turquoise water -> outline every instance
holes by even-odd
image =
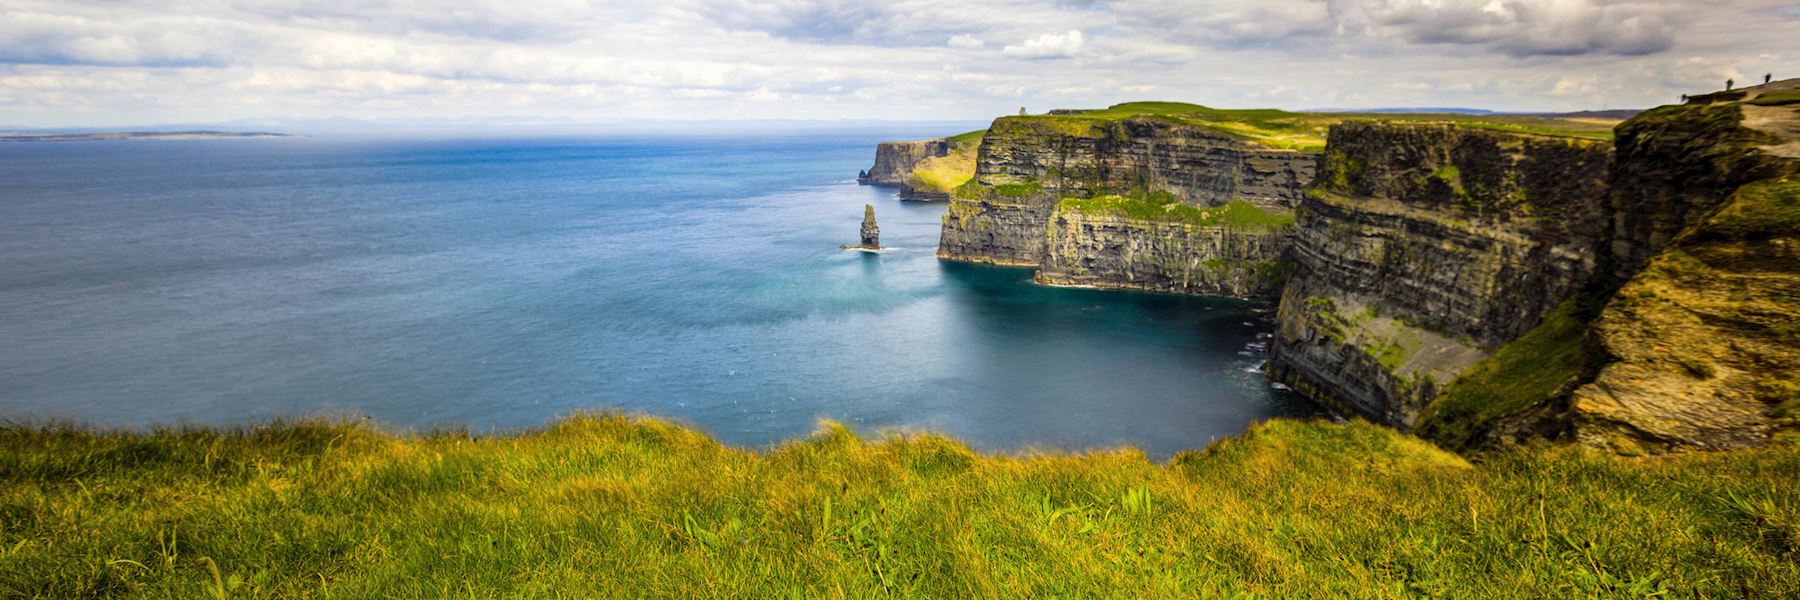
[[[1202,445],[1270,416],[1319,414],[1313,406],[1268,385],[1257,372],[1271,315],[1266,306],[1233,301],[1033,286],[1027,270],[940,263],[934,256],[941,205],[900,203],[889,189],[856,186],[852,176],[871,162],[874,142],[942,133],[895,130],[787,137],[383,141],[310,139],[0,144],[0,417],[15,420],[69,419],[100,425],[227,424],[319,413],[358,413],[397,427],[524,428],[577,410],[611,408],[678,418],[735,444],[759,445],[806,433],[827,417],[866,431],[930,428],[992,450],[1139,445],[1156,456]],[[837,249],[855,240],[865,202],[875,205],[887,253],[871,254]]]

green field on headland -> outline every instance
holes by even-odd
[[[1208,129],[1274,148],[1318,152],[1324,149],[1329,126],[1344,121],[1384,121],[1414,123],[1441,123],[1526,134],[1611,139],[1613,126],[1619,121],[1608,119],[1575,119],[1546,115],[1410,113],[1360,113],[1348,112],[1314,113],[1292,112],[1275,109],[1222,109],[1180,102],[1128,102],[1103,109],[1063,111],[1053,114],[1002,117],[1000,121],[1049,124],[1070,135],[1089,136],[1099,124],[1131,118],[1151,118]]]
[[[0,595],[11,597],[749,597],[1407,597],[1794,597],[1800,594],[1800,445],[1788,443],[1755,450],[1627,459],[1563,447],[1517,448],[1466,460],[1415,438],[1368,424],[1277,421],[1160,465],[1133,450],[1021,456],[977,453],[943,436],[911,435],[865,440],[838,425],[764,452],[726,447],[695,431],[653,419],[591,414],[565,419],[538,431],[499,437],[389,434],[359,423],[316,421],[227,430],[169,429],[133,433],[16,426],[0,429]]]

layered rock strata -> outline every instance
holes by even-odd
[[[1610,146],[1601,141],[1508,133],[1448,125],[1347,122],[1331,127],[1321,177],[1300,204],[1293,248],[1296,272],[1282,293],[1269,373],[1318,401],[1400,428],[1409,428],[1440,388],[1496,347],[1518,337],[1585,284],[1596,268],[1609,225],[1605,192]]]
[[[877,224],[873,206],[866,204],[864,217],[860,229],[860,243],[863,247],[870,248],[879,248],[879,229]]]
[[[954,193],[943,223],[938,256],[945,259],[1022,266],[1045,266],[1043,281],[1169,291],[1251,289],[1270,291],[1234,271],[1240,267],[1279,259],[1279,235],[1234,236],[1190,230],[1177,223],[1078,215],[1057,208],[1064,198],[1090,198],[1104,194],[1170,194],[1181,203],[1201,207],[1219,206],[1236,199],[1276,213],[1289,211],[1316,170],[1318,154],[1266,148],[1214,130],[1154,117],[1135,117],[1112,120],[1060,117],[1007,117],[996,120],[983,141],[974,178]],[[1178,259],[1171,253],[1190,247],[1199,254]],[[1107,257],[1110,248],[1131,252],[1128,258]],[[1231,261],[1230,273],[1217,274],[1221,261]],[[1276,269],[1264,266],[1265,276]]]
[[[1287,279],[1292,264],[1286,260],[1292,227],[1246,227],[1196,225],[1178,220],[1136,218],[1099,211],[1085,211],[1068,202],[1060,203],[1050,220],[1046,236],[1046,252],[1035,279],[1044,284],[1091,286],[1181,294],[1274,299]]]
[[[884,142],[877,145],[875,163],[871,169],[859,173],[858,182],[865,185],[884,185],[897,186],[905,184],[911,177],[914,170],[928,158],[948,156],[950,149],[950,142],[944,138],[927,140],[898,142]]]

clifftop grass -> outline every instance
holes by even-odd
[[[1074,211],[1089,214],[1106,214],[1149,221],[1182,223],[1204,227],[1225,227],[1241,229],[1271,229],[1292,225],[1296,218],[1290,213],[1279,213],[1266,211],[1246,201],[1234,200],[1217,207],[1204,208],[1181,202],[1171,194],[1160,192],[1146,195],[1103,195],[1090,198],[1065,198],[1059,202],[1058,212]]]
[[[1629,461],[1561,448],[1507,451],[1474,464],[1410,437],[1367,424],[1276,421],[1160,465],[1133,451],[1017,456],[976,453],[950,439],[925,434],[865,440],[838,425],[762,453],[727,447],[689,429],[650,419],[597,415],[568,418],[537,432],[475,439],[463,434],[393,435],[357,423],[305,422],[235,430],[159,430],[135,433],[20,427],[0,428],[0,595],[27,597],[872,597],[1296,597],[1645,597],[1795,597],[1800,584],[1800,446]]]
[[[1193,104],[1173,102],[1132,102],[1101,109],[1069,114],[1004,117],[996,122],[1046,124],[1054,126],[1066,133],[1078,136],[1091,136],[1095,125],[1130,118],[1155,118],[1186,125],[1201,127],[1274,148],[1314,151],[1323,150],[1327,127],[1337,120],[1328,116],[1289,112],[1272,109],[1218,109]]]
[[[1338,115],[1345,120],[1378,121],[1405,123],[1443,123],[1504,132],[1557,137],[1568,137],[1603,140],[1610,140],[1614,137],[1613,129],[1619,122],[1605,119],[1569,119],[1545,116],[1525,115],[1473,115],[1426,113],[1343,113]]]
[[[1221,109],[1180,102],[1131,102],[1100,109],[1071,113],[1002,117],[995,124],[1048,124],[1067,134],[1084,137],[1096,135],[1094,127],[1107,122],[1133,118],[1153,118],[1212,130],[1273,148],[1317,152],[1324,150],[1329,125],[1347,120],[1419,123],[1446,123],[1515,133],[1611,140],[1614,122],[1597,119],[1572,119],[1526,115],[1479,115],[1416,113],[1301,113],[1270,109]]]

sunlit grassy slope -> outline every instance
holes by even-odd
[[[915,167],[908,181],[909,185],[921,191],[947,193],[970,180],[974,176],[979,148],[986,130],[978,130],[946,138],[949,146],[949,152],[946,156],[925,158]]]
[[[1080,455],[981,455],[940,436],[905,436],[866,441],[839,426],[762,453],[723,446],[697,432],[655,420],[600,415],[569,418],[540,431],[505,437],[389,435],[358,424],[311,422],[234,430],[167,430],[129,434],[18,427],[0,430],[0,596],[39,597],[729,597],[1394,597],[1424,595],[1463,597],[1796,597],[1800,582],[1800,447],[1631,460],[1587,455],[1572,449],[1515,450],[1471,464],[1424,442],[1367,424],[1272,422],[1201,452],[1156,465],[1131,449]]]
[[[1479,128],[1530,134],[1610,139],[1614,122],[1591,119],[1569,119],[1524,115],[1481,115],[1402,113],[1301,113],[1270,109],[1221,109],[1180,102],[1131,102],[1100,109],[1071,114],[1039,115],[1002,118],[1052,123],[1072,134],[1081,135],[1096,125],[1108,121],[1138,117],[1157,118],[1210,129],[1275,148],[1314,151],[1323,150],[1329,125],[1348,120],[1369,120],[1428,123],[1452,123]]]

